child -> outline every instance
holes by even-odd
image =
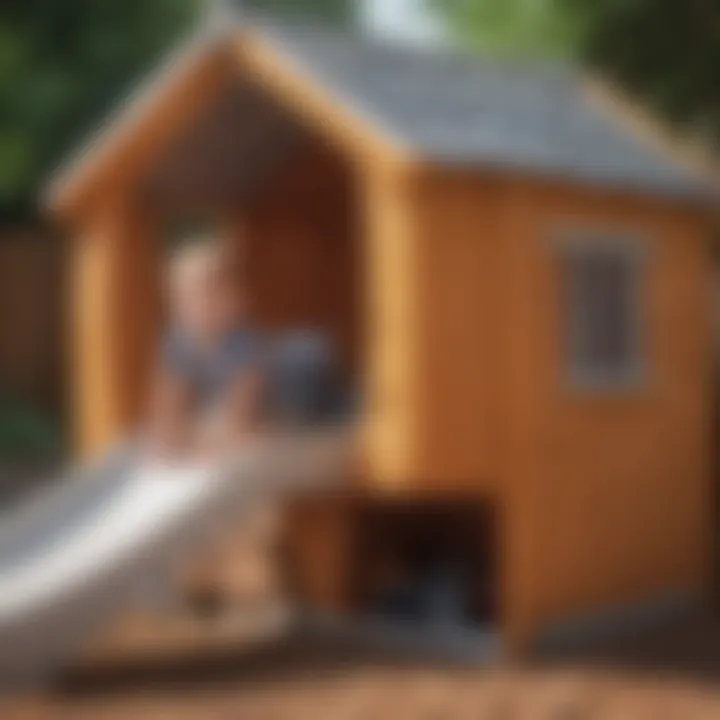
[[[151,451],[163,458],[181,460],[212,459],[229,450],[258,429],[261,413],[262,364],[259,337],[251,330],[243,300],[241,281],[227,247],[215,239],[199,239],[184,246],[171,257],[167,269],[169,323],[163,343],[151,410],[149,433]],[[239,562],[238,550],[245,542],[243,536],[225,538],[214,552],[201,563],[189,579],[192,598],[213,611],[230,609],[248,596],[247,562]]]
[[[221,454],[258,427],[262,378],[260,341],[249,325],[240,285],[228,248],[214,239],[201,239],[181,248],[170,258],[167,274],[169,325],[164,341],[153,396],[150,423],[150,441],[152,449],[161,456],[191,459]]]

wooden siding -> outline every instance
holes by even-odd
[[[507,304],[511,280],[505,239],[507,216],[502,183],[433,174],[419,180],[414,217],[418,293],[415,311],[419,319],[418,344],[416,355],[418,401],[416,478],[435,490],[481,493],[495,490],[503,480],[502,453],[506,443],[504,417],[508,389]]]
[[[525,265],[525,282],[517,286],[515,314],[532,339],[530,353],[517,353],[516,391],[523,390],[515,411],[522,413],[516,440],[524,448],[510,474],[516,476],[508,487],[515,488],[506,510],[513,542],[505,567],[518,619],[527,628],[615,603],[645,600],[665,591],[706,591],[710,568],[711,488],[713,378],[710,315],[711,264],[709,230],[698,215],[664,204],[565,188],[519,185],[514,191],[514,238]],[[642,308],[648,376],[637,388],[606,393],[570,389],[563,374],[561,314],[557,257],[552,235],[569,226],[635,235],[649,245]]]
[[[437,171],[377,189],[369,216],[377,222],[371,235],[374,323],[370,375],[377,383],[369,421],[371,457],[385,485],[406,492],[483,494],[495,499],[498,506],[502,620],[510,643],[524,644],[543,624],[617,603],[643,600],[665,591],[704,591],[709,570],[711,495],[710,491],[712,376],[709,228],[698,212],[652,200],[550,183]],[[563,373],[561,311],[555,235],[569,226],[634,235],[649,245],[643,315],[649,376],[640,388],[605,394],[570,390]]]

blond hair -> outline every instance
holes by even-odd
[[[196,235],[184,241],[170,253],[167,265],[170,278],[181,277],[196,272],[198,267],[203,267],[223,278],[234,279],[238,269],[234,252],[228,242],[210,235]]]

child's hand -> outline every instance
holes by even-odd
[[[190,419],[190,393],[186,384],[176,377],[165,373],[158,373],[156,378],[150,405],[147,429],[147,451],[151,457],[163,460],[181,458],[190,454],[192,444],[192,429]]]
[[[236,444],[236,440],[230,431],[230,426],[223,414],[216,411],[201,420],[196,429],[193,446],[193,454],[197,457],[207,460],[216,460],[228,454]]]
[[[164,428],[162,432],[155,431],[151,436],[147,438],[146,447],[146,453],[150,458],[158,460],[173,460],[182,459],[190,455],[192,447],[191,437],[187,430],[178,428]]]

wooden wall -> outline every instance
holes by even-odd
[[[525,352],[517,352],[515,412],[521,417],[515,429],[518,449],[508,469],[514,477],[507,513],[513,540],[506,563],[516,622],[528,628],[616,603],[642,601],[670,592],[705,592],[709,578],[713,501],[711,464],[714,454],[712,411],[715,396],[711,323],[711,282],[710,231],[698,214],[661,202],[525,184],[514,190],[512,242],[517,246],[515,319],[530,340]],[[562,337],[557,256],[552,237],[557,228],[569,225],[629,233],[648,244],[642,315],[648,371],[644,383],[624,391],[601,393],[572,391],[562,373]]]
[[[618,603],[644,600],[668,591],[703,591],[708,577],[710,541],[713,376],[712,372],[709,231],[698,213],[663,202],[509,178],[435,172],[413,178],[404,189],[405,214],[397,247],[378,251],[375,259],[398,279],[394,287],[386,280],[379,291],[386,313],[402,305],[402,321],[379,342],[385,349],[386,387],[391,387],[391,364],[400,359],[401,381],[392,389],[411,402],[410,423],[399,411],[380,416],[378,435],[388,444],[403,433],[403,488],[481,494],[495,498],[499,512],[503,622],[510,638],[522,642],[547,623]],[[643,320],[647,333],[648,381],[638,388],[607,394],[571,390],[562,374],[562,337],[556,232],[569,225],[636,235],[650,244]],[[401,262],[390,256],[406,248]],[[406,296],[398,301],[398,286]],[[381,402],[398,402],[392,395]]]
[[[492,490],[498,483],[502,435],[499,418],[503,405],[505,364],[503,334],[507,332],[503,303],[509,278],[504,266],[502,186],[496,180],[468,179],[461,176],[428,172],[417,177],[372,182],[368,195],[370,272],[368,317],[371,324],[368,434],[369,454],[377,484],[394,491],[421,490],[480,493]]]
[[[10,395],[47,411],[60,414],[66,406],[65,372],[66,368],[65,337],[67,318],[64,290],[66,274],[66,248],[62,241],[41,229],[9,229],[0,229],[0,393]]]
[[[494,494],[502,482],[508,430],[505,425],[512,359],[509,344],[514,331],[507,321],[507,301],[513,290],[508,248],[503,239],[507,233],[506,186],[496,179],[471,178],[433,173],[419,179],[414,200],[414,232],[416,240],[417,295],[414,303],[418,326],[416,355],[417,457],[415,474],[419,481],[438,490]]]

